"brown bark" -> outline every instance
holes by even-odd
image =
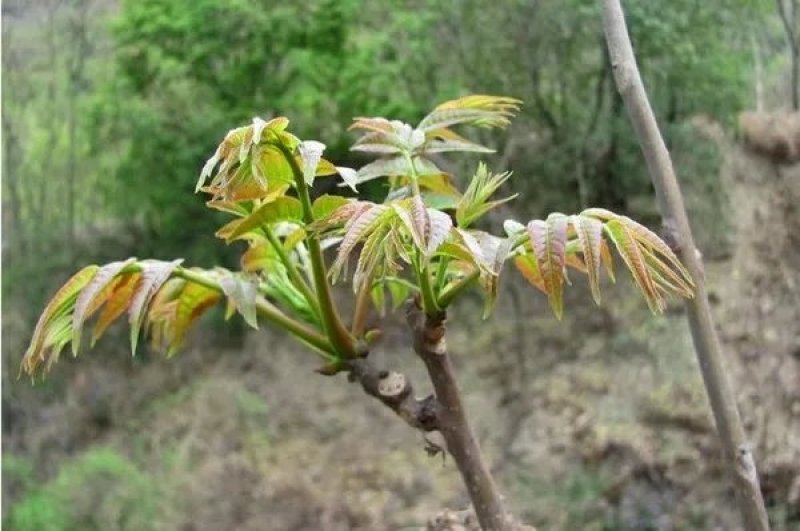
[[[481,527],[485,530],[502,531],[514,529],[512,519],[506,511],[500,494],[486,464],[483,460],[479,445],[467,418],[461,398],[461,392],[457,383],[453,366],[447,351],[445,339],[445,315],[426,316],[416,303],[410,301],[407,316],[413,339],[415,351],[425,364],[433,385],[438,405],[438,428],[446,443],[448,451],[454,459],[467,489]]]
[[[657,124],[639,73],[619,0],[600,0],[603,12],[604,28],[616,83],[624,102],[645,158],[650,176],[654,186],[664,225],[682,260],[688,269],[696,286],[694,299],[687,301],[686,306],[695,349],[714,417],[726,464],[732,477],[746,529],[754,531],[768,530],[769,526],[754,460],[745,436],[734,396],[729,383],[722,352],[711,314],[704,279],[702,261],[695,245],[681,193],[666,146]]]

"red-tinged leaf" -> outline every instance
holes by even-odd
[[[82,333],[83,324],[86,318],[90,316],[90,307],[94,302],[96,298],[103,300],[103,295],[107,296],[111,294],[107,289],[112,282],[122,270],[135,262],[135,258],[127,259],[129,260],[113,262],[103,266],[98,270],[91,280],[84,288],[78,296],[73,314],[72,327],[73,331],[72,340],[72,349],[74,356],[79,352]]]
[[[129,307],[129,318],[131,329],[130,336],[132,353],[135,354],[142,323],[149,304],[154,295],[169,278],[173,272],[184,260],[178,259],[170,262],[150,260],[142,261],[142,278],[138,290],[134,296]]]
[[[598,305],[601,301],[600,284],[601,250],[603,241],[602,236],[603,226],[602,222],[590,217],[580,216],[571,216],[570,220],[576,232],[587,274],[589,278],[589,282],[593,298]]]
[[[452,220],[449,215],[434,209],[427,209],[430,226],[430,232],[425,252],[428,257],[431,257],[447,239],[453,227]]]
[[[216,290],[211,289],[199,284],[188,282],[181,292],[177,302],[177,306],[175,314],[175,322],[173,332],[169,349],[168,356],[172,356],[181,346],[186,333],[189,327],[207,310],[218,302],[221,296]]]
[[[663,300],[650,273],[640,248],[632,234],[624,223],[616,218],[606,222],[605,228],[606,232],[615,245],[619,253],[632,275],[636,283],[646,300],[651,310],[655,313],[663,312]]]
[[[653,252],[645,247],[640,248],[650,271],[657,283],[662,285],[670,291],[687,298],[693,298],[694,294],[693,285],[688,282],[688,279],[683,276],[680,271],[676,271],[672,265],[666,262]]]
[[[641,246],[663,256],[671,267],[678,271],[683,278],[684,282],[693,287],[693,282],[689,273],[669,246],[651,230],[626,216],[620,216],[619,219]]]
[[[509,124],[509,119],[519,108],[520,101],[512,98],[481,95],[473,95],[451,100],[439,105],[421,121],[418,127],[427,132],[459,124],[466,124],[484,127],[504,127]]]
[[[93,347],[97,341],[111,324],[125,312],[129,305],[137,288],[142,276],[139,272],[122,275],[118,284],[114,286],[114,289],[108,298],[95,324],[92,334],[91,346]]]
[[[23,357],[22,364],[22,369],[32,376],[44,358],[43,349],[48,346],[45,340],[48,334],[52,334],[51,329],[53,324],[67,316],[67,321],[71,326],[71,318],[70,314],[80,291],[89,283],[99,269],[97,265],[91,265],[84,268],[70,278],[55,294],[50,300],[41,315],[34,330],[31,342]]]
[[[328,215],[317,220],[309,227],[311,231],[319,232],[341,224],[344,222],[353,222],[362,213],[373,206],[373,203],[365,201],[351,201],[337,208]]]
[[[417,241],[421,251],[425,252],[430,230],[430,221],[427,210],[420,195],[414,195],[411,200],[411,207],[410,211],[413,224],[413,229],[418,237]]]
[[[581,212],[580,216],[585,216],[592,217],[598,219],[602,221],[607,221],[620,218],[620,216],[613,212],[606,209],[598,208],[590,208]]]
[[[548,291],[544,284],[544,280],[542,276],[535,258],[531,255],[520,255],[514,258],[515,265],[520,272],[527,281],[546,295],[548,295]]]
[[[426,154],[452,152],[465,152],[488,153],[494,153],[495,150],[470,141],[460,140],[441,140],[435,139],[425,143],[422,151]]]
[[[220,277],[220,285],[223,291],[235,308],[242,316],[247,324],[256,329],[258,328],[256,313],[256,298],[258,294],[258,288],[256,282],[252,280],[244,278],[239,275],[230,274]]]
[[[551,307],[559,321],[563,315],[563,292],[567,223],[566,216],[559,214],[551,214],[546,221],[536,220],[530,222],[527,227],[532,247],[540,269]]]
[[[587,266],[581,257],[575,254],[571,253],[567,253],[565,256],[565,265],[574,269],[582,273],[588,273]],[[565,278],[569,281],[567,276],[565,270]]]
[[[384,118],[376,117],[378,118],[357,117],[349,128],[348,130],[361,129],[378,132],[388,133],[392,133],[394,129],[390,121]]]
[[[371,282],[371,279],[380,259],[384,253],[385,247],[391,227],[387,224],[376,227],[366,239],[362,248],[353,277],[353,289],[356,293],[361,289],[364,282]]]
[[[336,279],[341,271],[354,247],[374,229],[381,217],[390,207],[383,205],[374,205],[360,213],[351,223],[346,224],[346,233],[339,247],[339,252],[330,270],[331,278]]]
[[[371,153],[386,154],[398,154],[403,152],[408,147],[394,134],[382,131],[368,133],[357,140],[351,149],[353,151],[359,151]]]

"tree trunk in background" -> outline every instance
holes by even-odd
[[[622,9],[619,0],[601,0],[604,28],[617,86],[623,99],[647,164],[648,171],[654,186],[664,224],[695,284],[695,298],[686,302],[690,326],[697,356],[719,436],[726,466],[732,477],[746,529],[750,531],[766,531],[769,526],[754,459],[740,419],[735,396],[730,386],[721,348],[711,313],[706,290],[702,261],[696,248],[679,185],[675,176],[671,160],[645,91],[636,62]]]
[[[779,15],[783,24],[790,52],[791,69],[790,80],[790,94],[792,109],[796,111],[800,110],[800,3],[796,0],[776,0]]]

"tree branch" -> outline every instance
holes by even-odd
[[[439,405],[438,428],[446,442],[448,451],[452,456],[458,467],[476,512],[481,527],[486,530],[501,531],[513,529],[513,521],[504,508],[500,494],[486,464],[483,460],[480,448],[465,413],[453,366],[447,352],[445,340],[445,313],[433,316],[426,316],[416,301],[410,301],[407,308],[407,318],[412,333],[414,349],[425,365],[432,382]]]
[[[367,394],[379,400],[392,410],[413,428],[427,432],[439,429],[439,404],[433,394],[421,399],[415,397],[412,383],[404,374],[393,371],[379,369],[365,357],[349,359],[344,362],[351,381],[357,381]]]
[[[649,174],[653,183],[665,227],[670,231],[682,260],[687,267],[695,284],[695,298],[686,302],[688,317],[697,356],[719,435],[725,460],[732,476],[746,529],[756,531],[768,530],[769,526],[753,457],[746,441],[734,395],[729,384],[720,344],[714,326],[706,290],[701,259],[696,249],[681,193],[666,146],[659,130],[638,69],[619,0],[600,0],[606,37],[615,80],[624,102],[646,161]]]

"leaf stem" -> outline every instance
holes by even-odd
[[[307,239],[312,266],[315,288],[324,326],[331,343],[339,355],[346,357],[356,357],[354,341],[349,333],[342,323],[333,302],[325,264],[317,235],[309,233]],[[279,149],[290,166],[294,175],[298,197],[302,206],[305,224],[311,224],[314,220],[311,201],[307,184],[302,171],[293,155],[286,146],[279,142],[275,142],[275,146]]]
[[[448,287],[442,290],[439,295],[437,301],[440,308],[444,309],[448,307],[456,297],[474,282],[480,276],[480,271],[478,267]],[[509,256],[515,250],[529,241],[529,236],[526,232],[519,235],[514,241],[509,251]]]
[[[359,338],[364,334],[365,323],[369,306],[370,293],[373,287],[372,282],[372,277],[364,280],[357,294],[351,327],[351,332],[354,337]]]
[[[320,318],[320,311],[317,299],[310,287],[300,274],[296,265],[291,260],[285,249],[276,235],[266,224],[262,228],[268,240],[277,253],[279,258],[286,268],[290,279],[302,294],[309,304],[316,315]]]
[[[331,355],[335,352],[329,340],[315,330],[300,322],[293,319],[263,298],[259,297],[256,302],[256,310],[259,315],[286,330],[316,349],[327,359],[334,359]],[[224,293],[218,282],[199,272],[179,266],[174,270],[173,275],[184,279],[190,282]],[[137,271],[134,267],[131,271]]]
[[[417,248],[415,252],[414,268],[418,278],[423,305],[424,312],[428,315],[436,315],[440,313],[440,308],[437,302],[437,298],[430,283],[430,276],[421,249]],[[404,155],[409,165],[411,173],[411,179],[412,193],[415,197],[421,195],[418,179],[418,174],[412,157],[405,151]]]

